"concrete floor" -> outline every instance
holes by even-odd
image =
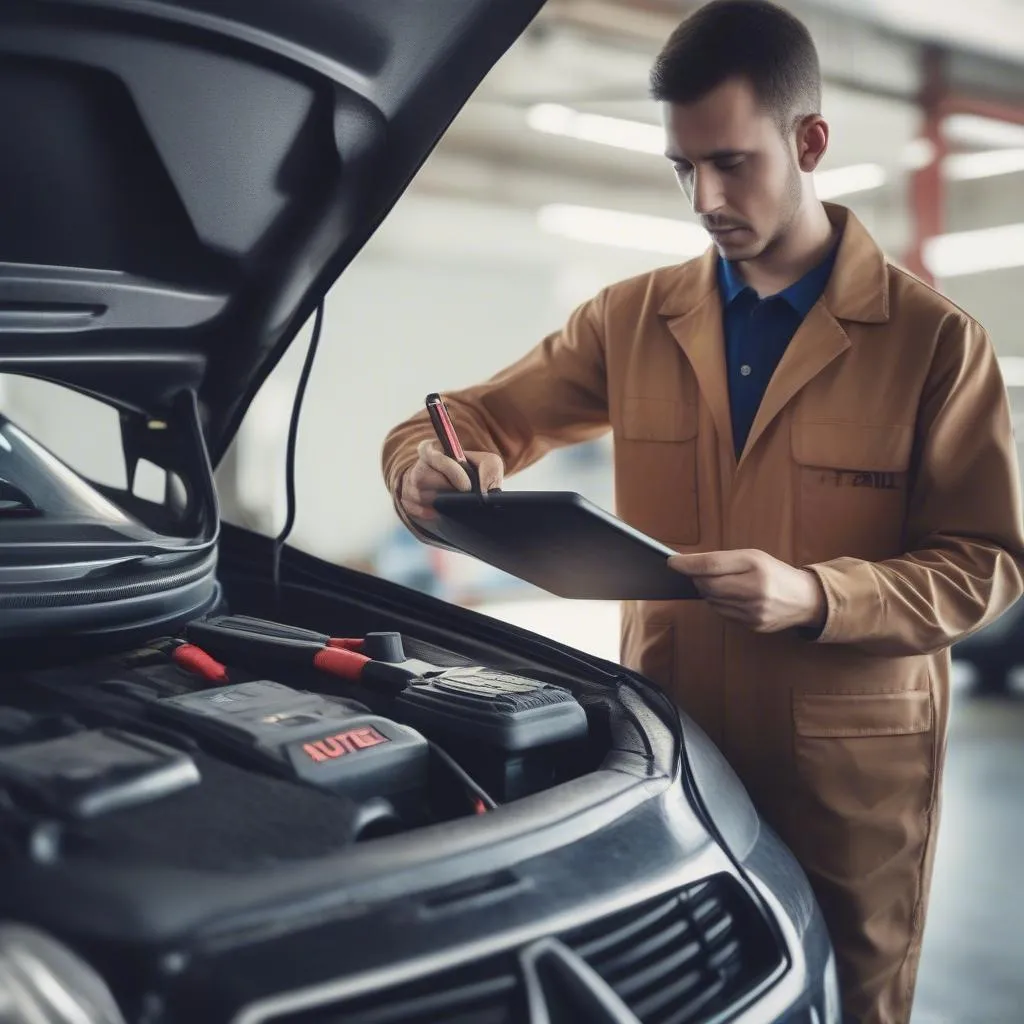
[[[1024,757],[1024,690],[1004,699],[973,699],[962,682],[955,690],[941,824],[930,910],[927,925],[912,1024],[1024,1024]]]

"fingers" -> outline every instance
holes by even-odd
[[[433,502],[439,492],[470,489],[468,477],[458,464],[444,456],[437,442],[424,441],[417,449],[418,459],[403,475],[399,490],[399,502],[403,510],[413,519],[430,520],[437,518]]]
[[[438,441],[424,440],[417,448],[417,461],[402,477],[399,492],[399,504],[410,517],[421,520],[430,520],[438,517],[433,503],[439,493],[457,491],[466,493],[473,488],[468,474],[456,461],[445,456]],[[503,480],[503,462],[496,454],[484,452],[468,452],[467,457],[477,468],[482,492],[501,487]]]
[[[756,551],[739,550],[675,555],[668,559],[670,567],[689,576],[707,607],[723,618],[755,630],[761,626],[763,599],[762,567]]]
[[[748,571],[752,565],[747,551],[719,551],[702,553],[678,554],[669,558],[669,566],[679,572],[695,578],[733,575]]]
[[[693,581],[699,593],[706,598],[724,601],[740,602],[748,601],[760,595],[760,589],[755,578],[749,572],[725,576],[715,576],[695,577]]]
[[[430,520],[436,518],[436,512],[433,507],[433,503],[438,491],[431,489],[427,489],[415,480],[414,466],[404,473],[399,484],[399,504],[406,514],[415,519],[424,520]]]
[[[446,490],[468,491],[472,489],[471,482],[466,472],[456,461],[445,456],[438,441],[422,441],[417,449],[418,461],[413,468],[413,474],[422,467],[424,469],[417,476],[417,484],[422,480],[424,485],[437,491]]]
[[[493,453],[472,451],[466,453],[468,459],[477,467],[481,492],[486,493],[492,490],[501,488],[503,484],[504,468],[501,458]]]
[[[703,598],[744,599],[760,589],[758,566],[748,551],[723,551],[719,552],[684,554],[677,554],[668,559],[669,567],[689,577]]]

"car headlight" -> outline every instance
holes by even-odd
[[[124,1020],[106,984],[88,964],[60,942],[33,928],[13,923],[2,923],[0,927],[0,1024],[124,1024]]]

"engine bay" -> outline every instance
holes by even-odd
[[[611,746],[609,706],[542,679],[483,665],[394,631],[336,638],[258,618],[224,615],[193,622],[178,636],[160,638],[130,651],[83,664],[4,674],[0,690],[0,836],[8,853],[44,863],[63,857],[98,857],[182,867],[243,869],[249,864],[335,852],[346,846],[490,811],[598,768]]]
[[[0,859],[6,884],[0,894],[0,921],[16,922],[64,944],[99,973],[129,1021],[221,1021],[261,995],[424,955],[433,916],[443,914],[453,942],[489,932],[514,902],[536,927],[558,909],[591,899],[575,843],[582,838],[604,852],[603,835],[668,788],[676,755],[670,724],[659,714],[658,694],[630,676],[470,612],[394,594],[390,586],[295,559],[280,595],[264,580],[231,571],[256,560],[228,548],[223,599],[215,612],[150,639],[118,632],[105,647],[71,636],[9,645],[0,676]],[[669,841],[663,863],[676,864],[680,848]],[[344,948],[344,969],[326,953]]]

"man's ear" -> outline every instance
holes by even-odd
[[[796,154],[800,170],[806,173],[813,172],[821,162],[827,150],[829,138],[829,125],[819,114],[804,117],[798,124],[795,131]]]

